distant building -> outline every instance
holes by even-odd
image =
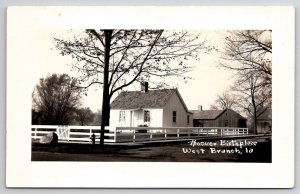
[[[140,126],[157,127],[193,127],[192,113],[188,111],[188,110],[182,98],[177,89],[149,90],[148,89],[148,84],[145,84],[141,91],[131,91],[121,92],[111,104],[110,124],[114,126],[121,127],[136,127]]]
[[[246,119],[236,112],[230,109],[220,110],[202,110],[202,109],[201,105],[198,110],[192,110],[193,114],[193,126],[196,127],[233,127],[246,128],[247,126],[247,121]]]
[[[272,109],[266,109],[265,112],[262,113],[257,119],[257,133],[271,133],[272,129]]]

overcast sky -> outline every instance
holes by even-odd
[[[197,109],[198,105],[202,105],[204,109],[209,109],[210,105],[214,102],[216,96],[228,88],[232,82],[232,72],[219,67],[220,61],[220,53],[217,51],[213,51],[208,54],[202,53],[200,61],[189,60],[189,65],[193,66],[193,71],[186,74],[194,78],[187,83],[181,82],[176,82],[180,93],[188,108],[189,109]],[[38,83],[39,79],[53,73],[66,73],[74,77],[78,76],[77,72],[71,70],[71,65],[72,59],[68,56],[60,56],[59,51],[54,48],[53,37],[56,36],[64,36],[68,34],[68,30],[49,30],[47,31],[38,31],[33,35],[35,41],[32,46],[35,54],[33,66],[35,70],[33,74],[34,85]],[[101,109],[102,95],[102,91],[99,85],[96,85],[89,88],[88,95],[83,97],[83,106],[89,107],[94,111]],[[207,41],[207,45],[216,47],[221,49],[226,33],[226,31],[202,31],[203,36]],[[134,90],[134,87],[129,89]],[[139,91],[139,88],[135,89]]]

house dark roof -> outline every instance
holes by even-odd
[[[162,108],[168,101],[173,94],[177,92],[177,90],[175,89],[165,89],[163,90],[148,90],[147,92],[135,91],[131,91],[121,92],[114,100],[111,104],[111,109],[129,109],[150,108]]]
[[[225,111],[226,111],[226,109],[224,110],[201,110],[203,111],[197,110],[191,110],[192,113],[193,111],[193,118],[196,119],[208,120],[215,119]]]
[[[264,113],[260,115],[257,119],[260,120],[272,120],[272,109],[266,109]]]

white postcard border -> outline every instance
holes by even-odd
[[[8,8],[7,31],[7,125],[6,184],[10,187],[71,187],[138,188],[289,188],[294,186],[294,116],[295,60],[295,13],[293,7],[185,7],[139,7],[135,6],[127,7],[107,7],[12,7]],[[30,75],[34,70],[29,67],[34,54],[25,56],[22,51],[27,50],[30,54],[30,44],[32,40],[31,32],[40,29],[99,28],[153,28],[176,29],[272,29],[273,35],[273,106],[272,163],[213,163],[159,162],[155,163],[151,162],[31,162],[31,141],[29,132],[31,117],[31,103],[32,81]]]

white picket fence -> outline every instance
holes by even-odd
[[[49,133],[55,132],[58,136],[58,140],[63,141],[72,142],[76,142],[80,143],[85,142],[92,142],[91,137],[93,133],[94,133],[96,137],[95,141],[98,142],[100,141],[100,131],[101,127],[99,126],[76,126],[54,125],[32,125],[31,130],[31,138],[34,140],[39,139],[43,136]],[[115,137],[116,136],[114,132],[109,131],[109,133],[105,133],[106,138],[107,137],[104,142],[115,142],[114,136]],[[106,130],[109,130],[109,127],[105,127]]]
[[[248,135],[248,128],[215,127],[170,127],[166,128],[156,127],[106,127],[107,132],[105,134],[105,142],[112,142],[116,143],[121,142],[146,142],[174,140],[185,139],[194,139],[204,137],[234,136],[239,136]],[[62,141],[83,143],[86,142],[91,142],[91,137],[93,133],[96,135],[96,142],[99,142],[100,138],[100,126],[76,126],[44,125],[32,125],[31,130],[31,136],[34,141],[49,133],[55,132],[58,136],[58,140]]]

